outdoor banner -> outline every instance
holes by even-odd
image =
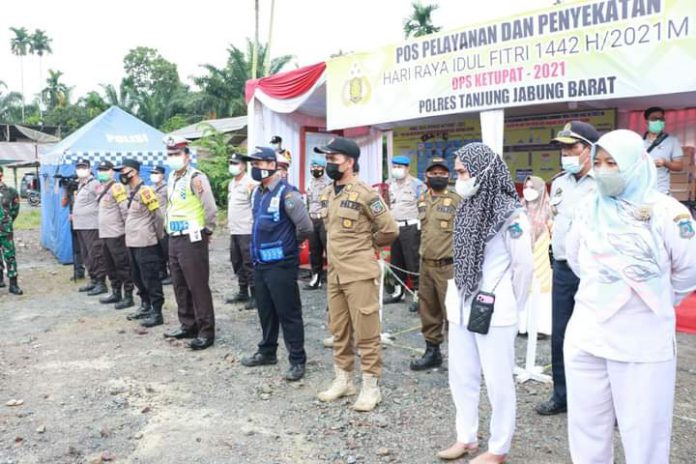
[[[608,132],[616,128],[616,111],[612,109],[602,110],[581,111],[514,117],[510,117],[505,120],[503,157],[515,182],[523,182],[528,175],[536,175],[548,181],[560,171],[560,149],[551,143],[552,138],[559,132],[568,121],[579,120],[592,124],[601,133]],[[393,144],[394,156],[401,155],[411,158],[410,168],[411,174],[423,179],[427,165],[432,157],[441,156],[445,158],[449,168],[453,172],[455,151],[470,142],[481,141],[481,131],[479,118],[470,118],[448,123],[399,127],[394,129]]]
[[[357,53],[333,58],[327,64],[327,127],[336,129],[418,119],[434,116],[554,102],[598,100],[696,91],[696,22],[695,0],[597,0],[581,2],[564,2],[547,9],[457,30],[429,35],[366,53]]]

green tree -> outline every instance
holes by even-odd
[[[21,118],[22,95],[18,92],[11,92],[3,93],[3,89],[7,89],[6,84],[2,81],[0,81],[0,122],[19,122],[19,120],[14,117],[19,112]]]
[[[229,154],[237,148],[229,144],[231,136],[218,131],[211,125],[206,123],[202,123],[197,127],[203,130],[203,137],[196,141],[194,145],[199,155],[198,167],[208,176],[215,198],[217,205],[222,208],[227,208],[227,188],[231,178],[228,170],[229,162]]]
[[[165,133],[169,133],[189,125],[188,119],[183,115],[178,114],[169,118],[160,128],[161,131]]]
[[[49,69],[49,76],[46,80],[46,86],[41,93],[43,101],[47,103],[47,109],[51,110],[59,106],[66,107],[69,103],[71,88],[59,80],[64,74],[60,71],[56,71]]]
[[[61,126],[61,135],[66,136],[73,132],[77,129],[81,127],[92,119],[87,108],[81,105],[67,105],[63,106],[58,106],[45,112],[43,119],[45,125],[54,126]]]
[[[52,50],[51,45],[52,39],[45,34],[44,30],[36,29],[30,37],[30,41],[29,45],[30,49],[30,53],[38,55],[39,59],[39,81],[43,81],[42,59],[45,54],[52,54]]]
[[[86,110],[90,118],[90,119],[95,117],[100,114],[104,111],[109,108],[109,106],[104,99],[97,91],[91,91],[77,102],[81,106]]]
[[[246,81],[252,78],[253,54],[253,42],[247,38],[246,50],[242,50],[233,45],[228,48],[228,57],[225,66],[220,68],[208,63],[201,66],[206,70],[206,74],[193,79],[195,84],[201,88],[207,106],[210,110],[209,117],[215,118],[244,115],[247,109],[244,94]],[[278,73],[294,58],[290,54],[274,58],[270,62],[269,69],[265,69],[267,46],[259,43],[258,50],[258,74],[264,76]]]
[[[12,37],[10,42],[11,48],[11,52],[15,55],[19,57],[20,63],[21,88],[22,100],[22,122],[25,118],[24,109],[24,82],[23,59],[29,52],[30,44],[30,36],[26,28],[22,27],[20,28],[10,27],[10,30],[14,33],[14,37]]]
[[[117,106],[126,111],[132,113],[136,104],[133,85],[130,79],[124,78],[121,82],[118,89],[111,84],[105,85],[101,83],[101,86],[104,91],[106,103],[110,106]]]
[[[441,27],[437,27],[433,25],[431,16],[433,11],[439,8],[438,4],[424,5],[419,2],[414,2],[412,5],[412,10],[411,15],[404,19],[404,23],[403,30],[406,38],[412,37],[420,37],[441,31]]]

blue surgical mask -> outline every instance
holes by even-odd
[[[578,174],[582,170],[582,166],[580,163],[580,156],[562,156],[561,161],[562,167],[564,171],[573,174]]]

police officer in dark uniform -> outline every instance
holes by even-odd
[[[277,339],[281,327],[289,357],[290,367],[285,377],[288,381],[295,381],[304,377],[306,358],[304,347],[304,330],[301,303],[298,284],[299,244],[311,234],[313,226],[299,192],[282,178],[278,171],[275,151],[267,147],[258,147],[249,158],[252,163],[252,178],[261,183],[255,190],[252,199],[253,224],[251,246],[258,313],[262,328],[262,339],[255,354],[242,359],[242,365],[249,367],[276,364]]]

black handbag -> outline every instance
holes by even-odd
[[[481,291],[477,292],[472,301],[467,329],[472,332],[486,335],[489,331],[495,306],[495,290],[502,280],[510,266],[508,265],[493,288],[490,292]]]

